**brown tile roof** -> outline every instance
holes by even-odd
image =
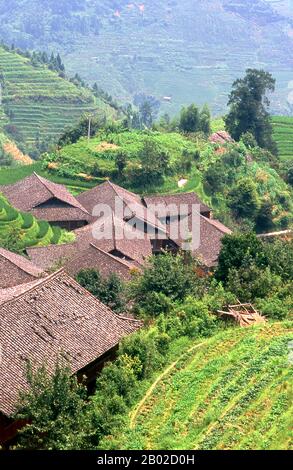
[[[231,142],[233,142],[233,140],[229,133],[225,131],[220,131],[216,132],[209,137],[209,141],[213,143],[218,143],[223,144]]]
[[[114,216],[110,216],[105,221],[104,231],[107,227],[112,236],[109,240],[99,240],[94,237],[93,233],[94,225],[92,224],[75,231],[76,237],[76,242],[78,245],[83,247],[91,243],[107,252],[117,251],[122,253],[127,258],[136,262],[141,265],[147,257],[151,256],[152,252],[151,242],[144,233],[141,239],[137,237],[133,238],[132,228],[128,223]]]
[[[20,255],[0,247],[0,257],[4,258],[8,260],[16,266],[23,271],[24,271],[34,277],[38,277],[43,274],[42,273],[43,271],[36,266],[29,260],[23,256]]]
[[[156,227],[165,233],[166,229],[152,212],[147,210],[141,200],[140,196],[128,191],[123,188],[108,181],[87,191],[80,194],[77,198],[80,203],[85,207],[90,214],[93,214],[93,210],[96,205],[100,203],[109,205],[114,213],[116,209],[115,202],[115,198],[118,198],[122,201],[126,216],[130,219],[134,217],[148,224],[153,227]],[[97,218],[93,217],[93,221]]]
[[[54,267],[58,268],[62,266],[73,257],[78,253],[78,247],[76,243],[71,244],[55,245],[50,245],[43,247],[37,247],[27,248],[26,251],[29,257],[33,263],[39,267],[44,270],[48,270]]]
[[[9,251],[2,248],[0,248],[0,288],[5,288],[12,287],[19,284],[28,282],[43,275],[43,270],[36,266],[29,260],[22,256]]]
[[[191,205],[200,205],[200,209],[201,213],[207,213],[212,211],[207,205],[203,203],[195,192],[190,192],[188,193],[181,193],[165,195],[161,195],[147,196],[143,198],[147,206],[148,207],[152,205],[163,204],[164,206],[171,205],[177,206],[178,209],[180,205],[188,205],[188,210],[191,214]]]
[[[143,265],[145,261],[152,253],[151,241],[145,237],[133,240],[131,237],[131,229],[126,222],[120,220],[114,217],[110,217],[104,222],[110,229],[111,238],[106,240],[99,240],[94,237],[93,232],[94,227],[93,224],[84,227],[75,231],[76,236],[76,240],[73,244],[59,245],[52,245],[45,247],[28,248],[27,252],[31,260],[38,266],[47,270],[53,267],[57,267],[64,266],[65,270],[72,275],[76,274],[79,270],[89,268],[89,267],[99,269],[102,275],[107,275],[111,272],[115,272],[125,279],[129,277],[129,270],[134,269]],[[119,234],[122,233],[123,237],[120,239]],[[90,252],[92,256],[91,260],[89,257]],[[108,267],[105,266],[107,261]],[[127,232],[129,236],[127,239]],[[122,267],[121,262],[124,264]]]
[[[209,219],[199,214],[200,232],[200,246],[193,253],[204,265],[208,267],[212,267],[216,265],[219,255],[222,246],[221,241],[225,234],[232,234],[231,230],[226,227],[218,221],[213,219]],[[181,247],[183,246],[184,240],[180,238],[174,238],[174,241]],[[191,214],[188,218],[188,226],[191,233],[192,227],[192,217]],[[172,240],[172,222],[169,228]]]
[[[89,220],[90,216],[84,207],[78,202],[76,198],[69,193],[65,186],[54,183],[34,173],[12,185],[0,186],[0,190],[6,197],[12,206],[22,211],[31,212],[35,217],[50,221],[77,220]],[[60,207],[53,204],[54,199],[60,201]]]
[[[82,269],[98,269],[100,273],[103,277],[109,277],[110,274],[114,273],[126,282],[132,278],[132,272],[140,270],[138,267],[125,259],[114,256],[104,251],[94,244],[90,244],[87,248],[68,261],[64,266],[64,268],[70,275],[74,276]]]
[[[54,370],[57,359],[60,355],[66,357],[73,373],[81,370],[117,345],[123,337],[135,331],[141,327],[141,322],[132,319],[122,318],[114,313],[84,289],[63,271],[59,271],[24,290],[20,289],[20,295],[0,305],[0,342],[2,349],[2,360],[0,364],[0,410],[4,415],[9,416],[14,412],[18,397],[20,391],[26,390],[28,386],[25,376],[25,363],[29,360],[35,368],[46,363],[50,371]]]

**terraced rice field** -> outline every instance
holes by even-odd
[[[21,248],[31,247],[32,246],[46,246],[50,244],[59,244],[73,239],[73,236],[64,230],[62,230],[58,227],[54,227],[45,221],[39,221],[30,214],[21,212],[14,209],[0,193],[0,246],[7,241],[7,238],[12,235],[15,231],[20,234],[21,240]]]
[[[293,159],[293,117],[279,116],[273,116],[273,135],[278,147],[278,152],[281,159],[286,160]]]
[[[140,403],[132,410],[129,429],[125,432],[120,444],[121,448],[132,449],[284,449],[293,448],[292,436],[289,429],[292,424],[292,391],[293,365],[289,363],[290,343],[293,339],[293,322],[284,322],[243,329],[237,328],[227,330],[197,345],[184,354],[162,374]]]
[[[59,77],[57,73],[50,71],[46,66],[32,66],[30,60],[14,52],[9,52],[0,47],[0,69],[2,89],[2,109],[0,105],[0,126],[8,123],[6,118],[16,130],[27,144],[32,144],[38,139],[42,140],[50,138],[55,139],[63,132],[65,128],[77,122],[84,113],[111,113],[111,108],[100,100],[95,98],[89,90],[77,87],[69,81]]]

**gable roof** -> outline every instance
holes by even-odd
[[[94,207],[98,204],[107,204],[116,216],[116,212],[115,197],[123,201],[123,205],[127,220],[136,218],[165,233],[166,233],[166,229],[155,215],[145,207],[139,195],[137,195],[107,180],[106,182],[80,194],[77,198],[80,203],[85,207],[90,214],[93,214]],[[97,217],[93,217],[94,221]]]
[[[34,368],[46,363],[49,371],[53,372],[59,356],[65,357],[73,374],[78,372],[116,346],[123,337],[135,331],[141,327],[141,322],[131,319],[118,316],[84,289],[63,271],[59,271],[53,275],[39,281],[33,285],[19,288],[19,295],[0,304],[0,343],[2,347],[2,360],[0,364],[0,410],[4,415],[9,416],[14,412],[18,397],[20,391],[27,390],[28,386],[25,376],[25,365],[27,361],[31,362]]]
[[[0,190],[6,197],[12,206],[22,211],[28,212],[32,212],[36,217],[54,221],[57,220],[88,220],[89,216],[88,212],[66,188],[62,185],[54,183],[38,175],[34,172],[33,174],[11,185],[0,186]],[[43,205],[52,199],[56,199],[68,207],[44,207]]]
[[[0,247],[0,260],[1,260],[1,258],[5,259],[14,265],[15,267],[29,275],[36,278],[39,277],[43,274],[43,270],[38,267],[25,257]],[[1,283],[1,262],[0,263],[0,285]]]
[[[98,240],[94,236],[93,232],[94,228],[94,224],[88,225],[74,231],[77,240],[72,244],[60,245],[52,245],[45,247],[40,247],[28,248],[27,252],[31,260],[38,266],[44,269],[48,269],[61,263],[70,274],[74,274],[82,269],[86,268],[89,263],[85,261],[91,245],[100,250],[104,253],[112,255],[107,258],[109,264],[109,268],[116,272],[118,266],[121,268],[120,264],[121,258],[128,263],[128,269],[140,266],[144,264],[146,258],[152,255],[152,248],[150,240],[145,236],[141,239],[137,239],[133,240],[131,236],[131,229],[126,222],[115,217],[111,216],[104,221],[105,229],[109,229],[110,238]],[[106,256],[98,255],[96,251],[91,263],[91,267],[101,270],[101,274],[108,272],[103,266]],[[76,272],[75,267],[78,267],[78,258],[80,268]],[[122,269],[118,269],[119,274]],[[117,262],[114,262],[115,258]]]
[[[188,212],[191,213],[192,209],[192,205],[200,205],[200,213],[207,213],[212,211],[207,205],[203,203],[195,192],[191,192],[187,193],[178,193],[166,195],[159,195],[147,196],[143,198],[148,208],[152,205],[163,204],[164,206],[171,205],[177,206],[177,212],[181,204],[182,205],[188,205]]]
[[[231,234],[233,232],[216,219],[210,219],[199,213],[200,233],[200,246],[192,253],[207,267],[214,267],[217,263],[218,259],[221,249],[222,245],[221,241],[223,237],[227,234]],[[175,241],[182,248],[185,241],[181,237],[173,239],[172,236],[172,220],[169,227],[171,239]],[[193,219],[192,215],[188,215],[188,227],[190,232],[192,232],[192,227]]]

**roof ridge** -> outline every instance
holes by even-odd
[[[13,264],[18,268],[25,273],[29,274],[37,278],[37,276],[26,270],[21,266],[13,262],[13,260],[8,256],[5,254],[11,254],[19,259],[20,259],[20,261],[24,263],[27,262],[27,263],[32,265],[32,267],[39,271],[40,271],[40,275],[43,271],[43,270],[34,264],[29,258],[25,258],[25,257],[17,253],[12,252],[2,247],[0,247],[0,255],[4,257],[5,259]]]
[[[47,180],[39,175],[34,171],[33,173],[37,178],[43,186],[45,186],[47,190],[51,193],[52,196],[54,196],[54,194],[51,190],[47,185],[45,182]]]
[[[67,189],[65,185],[57,183],[55,183],[39,175],[35,172],[32,173],[38,178],[38,179],[43,186],[49,191],[52,196],[64,202],[66,202],[64,199],[59,197],[50,189],[49,185],[53,184],[52,185],[56,186],[61,188],[68,193],[69,196],[76,200],[76,204],[71,204],[67,202],[67,205],[68,204],[77,209],[79,208],[79,209],[88,214],[90,214],[88,212],[82,205]],[[37,207],[39,206],[35,206],[33,207]]]
[[[213,223],[213,221],[217,222],[224,226],[228,230],[232,233],[232,230],[227,227],[218,220],[216,219],[210,219],[206,217],[201,214],[199,215],[203,218],[211,225],[222,234],[226,234],[228,232],[224,232],[226,231],[220,229],[217,225]]]

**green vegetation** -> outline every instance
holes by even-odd
[[[277,166],[277,158],[259,147],[255,146],[254,139],[248,134],[244,134],[242,142],[212,145],[202,133],[193,133],[185,135],[172,131],[149,130],[145,131],[124,128],[122,124],[114,124],[99,130],[96,136],[89,140],[83,137],[73,144],[66,145],[53,153],[45,154],[43,159],[44,167],[53,177],[76,178],[81,174],[96,178],[109,178],[130,189],[140,193],[194,191],[201,197],[204,202],[213,208],[217,217],[229,226],[246,225],[250,228],[254,227],[260,232],[269,230],[274,227],[286,228],[290,225],[293,213],[291,189],[272,166]],[[188,181],[182,190],[178,186],[178,182],[182,177]],[[219,119],[213,126],[220,129],[223,122]],[[251,197],[248,203],[248,192]]]
[[[64,78],[59,76],[57,72],[49,69],[48,66],[11,50],[0,46],[0,79],[2,90],[2,104],[0,108],[0,126],[13,139],[23,147],[30,150],[36,145],[40,147],[42,142],[50,143],[57,140],[66,127],[76,123],[84,113],[98,113],[102,115],[113,115],[114,111],[102,100],[95,97],[91,91],[75,84]]]
[[[169,254],[151,258],[144,268],[124,290],[129,301],[127,313],[136,313],[145,320],[145,328],[122,340],[117,360],[106,365],[97,379],[96,391],[88,402],[76,397],[77,387],[73,382],[74,401],[82,412],[74,424],[71,411],[67,417],[65,412],[70,394],[68,390],[69,376],[58,369],[50,379],[40,371],[30,383],[34,384],[33,390],[21,395],[18,416],[31,421],[20,437],[19,447],[29,448],[56,449],[88,448],[93,449],[121,449],[266,448],[289,448],[288,424],[290,419],[290,405],[292,368],[289,363],[289,342],[293,339],[292,330],[292,267],[293,245],[274,243],[268,247],[253,235],[241,236],[228,236],[222,253],[230,249],[230,255],[225,266],[228,278],[218,274],[224,284],[213,276],[204,278],[198,274],[196,261]],[[257,278],[244,277],[254,295],[252,300],[266,312],[269,324],[241,329],[215,315],[218,310],[235,302],[239,287],[229,283],[229,275],[236,265],[247,269],[250,257],[256,263],[259,270]],[[81,272],[82,285],[99,297],[101,293],[99,274],[93,271]],[[266,278],[259,275],[270,269],[278,281],[268,294]],[[31,439],[22,440],[22,436],[29,436],[31,431]],[[274,323],[276,317],[285,321]],[[256,281],[259,289],[255,291]]]
[[[272,139],[272,126],[270,116],[268,110],[270,104],[266,95],[275,91],[275,85],[276,81],[271,74],[263,70],[251,69],[247,69],[245,77],[241,79],[237,79],[232,86],[232,90],[229,96],[228,106],[230,106],[229,112],[225,118],[225,124],[228,131],[233,138],[237,141],[245,134],[249,132],[253,135],[258,145],[271,151],[276,154],[275,144]]]
[[[279,157],[283,160],[293,160],[293,117],[279,116],[272,116],[273,130],[273,136],[275,141],[276,141],[278,152]]]
[[[114,442],[112,437],[102,442],[111,448],[134,449],[199,449],[204,450],[215,449],[288,449],[290,445],[290,422],[292,418],[291,402],[292,394],[292,368],[288,362],[288,344],[292,337],[292,323],[242,329],[237,328],[220,333],[201,343],[197,343],[184,354],[176,358],[176,362],[162,373],[154,386],[133,409],[130,426],[119,434]]]
[[[184,152],[188,154],[196,154],[197,149],[197,145],[178,133],[164,133],[152,131],[126,130],[121,129],[119,130],[100,131],[97,136],[88,141],[85,137],[80,139],[76,144],[68,145],[53,153],[44,156],[44,162],[48,164],[53,162],[57,164],[57,173],[61,175],[75,176],[80,173],[85,173],[91,175],[113,177],[116,173],[116,159],[119,154],[125,154],[128,162],[134,162],[138,160],[139,154],[143,149],[144,143],[146,138],[154,142],[163,151],[168,153],[170,157],[170,162],[174,164],[181,158]]]
[[[39,221],[30,214],[21,212],[13,208],[0,192],[0,246],[4,247],[12,251],[20,252],[24,250],[25,248],[35,246],[45,246],[51,244],[60,244],[68,242],[74,239],[74,235],[63,230],[57,227],[51,226],[47,221]]]
[[[84,287],[96,297],[109,307],[114,311],[118,313],[122,313],[126,309],[125,294],[125,289],[124,284],[119,277],[115,272],[111,273],[108,278],[104,279],[101,275],[99,271],[94,269],[86,269],[79,272],[76,277],[77,282]]]

